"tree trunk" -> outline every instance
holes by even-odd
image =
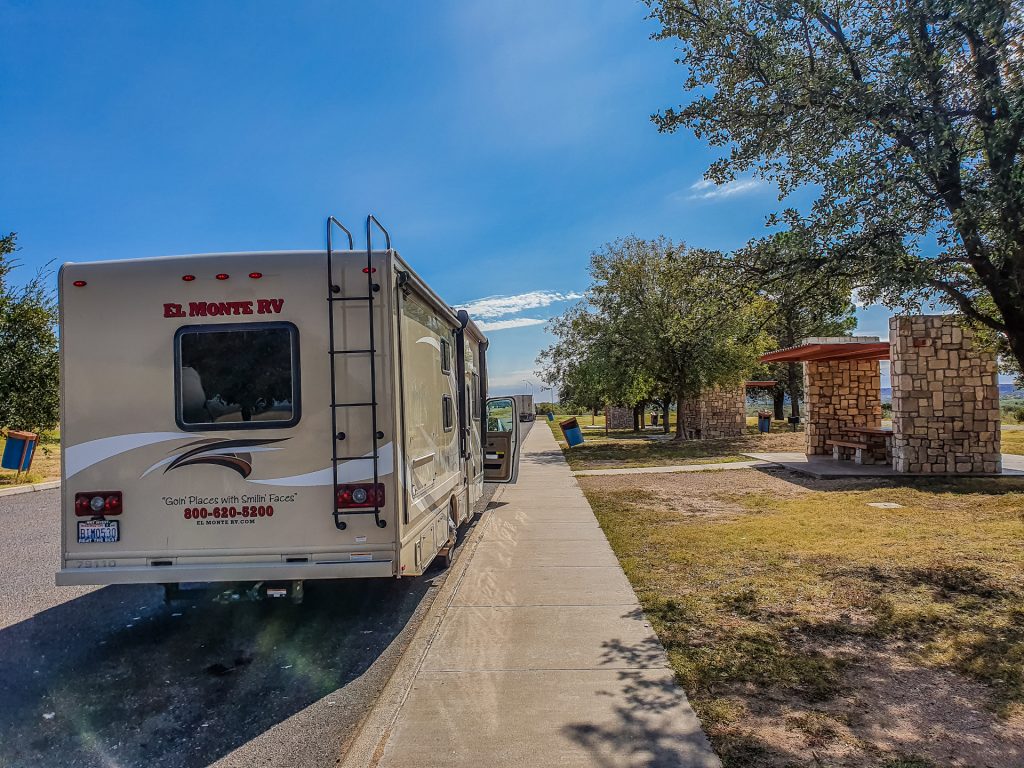
[[[662,414],[662,430],[663,434],[669,434],[669,421],[672,399],[670,395],[666,395],[662,402],[663,413]]]
[[[784,403],[785,397],[785,392],[780,389],[776,389],[773,393],[773,398],[774,420],[783,420],[785,417]]]
[[[791,405],[791,415],[794,417],[800,417],[800,408],[799,404],[802,387],[802,373],[798,368],[799,363],[791,362],[787,365],[789,366],[788,377],[789,393]]]
[[[633,432],[639,432],[643,428],[644,404],[642,403],[633,407]]]

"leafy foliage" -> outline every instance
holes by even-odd
[[[720,183],[750,171],[776,182],[783,197],[799,187],[818,190],[810,211],[785,210],[779,218],[808,239],[809,249],[776,255],[804,273],[830,271],[856,280],[865,298],[899,306],[937,297],[953,304],[968,318],[993,330],[1020,364],[1024,361],[1024,164],[1024,10],[1013,0],[791,0],[774,4],[736,0],[647,0],[661,26],[659,37],[679,40],[690,102],[653,117],[662,132],[687,127],[729,153],[710,167],[707,177]]]
[[[591,408],[604,403],[633,405],[667,392],[677,400],[698,395],[703,389],[740,380],[753,367],[768,338],[758,320],[765,303],[742,285],[735,265],[716,252],[688,248],[663,237],[651,241],[630,237],[615,241],[592,254],[590,268],[592,283],[583,301],[549,326],[559,341],[540,355],[544,379],[562,383],[564,395]],[[686,425],[677,420],[677,436],[684,434]]]
[[[751,244],[737,253],[736,262],[769,304],[765,327],[778,348],[795,346],[808,337],[836,337],[849,335],[857,326],[851,295],[852,284],[848,278],[828,271],[809,273],[779,268],[808,246],[793,232],[782,232]],[[763,375],[755,373],[756,377],[777,380],[776,393],[789,395],[793,416],[799,416],[799,403],[803,396],[803,371],[800,363],[768,364]]]
[[[0,239],[0,425],[10,428],[38,431],[54,428],[59,420],[59,357],[56,331],[57,313],[54,299],[44,283],[44,276],[39,274],[20,289],[9,286],[5,279],[15,265],[9,256],[16,250],[16,235],[12,233]]]

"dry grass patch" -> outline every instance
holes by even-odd
[[[741,470],[715,473],[579,478],[725,766],[1020,766],[1024,760],[1024,484],[1007,480],[904,485],[863,481],[811,481],[778,471]],[[867,507],[875,500],[900,503],[899,510]]]
[[[569,449],[556,420],[549,425],[573,470],[659,466],[678,464],[727,462],[747,460],[743,453],[773,451],[804,451],[804,432],[779,431],[763,435],[756,432],[756,428],[749,428],[748,434],[738,437],[678,441],[651,430],[638,433],[614,430],[607,435],[601,430],[583,430],[585,444]],[[579,417],[580,424],[586,426],[585,417]]]
[[[17,480],[17,484],[28,484],[60,479],[60,443],[59,432],[42,433],[33,460],[31,470],[27,473],[23,473]],[[15,486],[16,472],[0,468],[0,488]],[[5,437],[0,437],[0,455],[6,446]]]
[[[1003,430],[1001,434],[1001,449],[1003,453],[1019,455],[1024,455],[1024,430]]]

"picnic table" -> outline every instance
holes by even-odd
[[[848,426],[841,429],[848,438],[829,441],[833,448],[833,456],[837,461],[849,457],[859,464],[889,463],[891,459],[891,440],[893,432],[891,428],[875,427]]]

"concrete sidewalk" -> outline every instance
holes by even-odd
[[[643,616],[634,593],[546,424],[527,437],[518,485],[501,487],[483,518],[481,536],[452,601],[429,645],[376,764],[385,768],[565,766],[715,767],[720,766],[667,662],[666,654]]]

